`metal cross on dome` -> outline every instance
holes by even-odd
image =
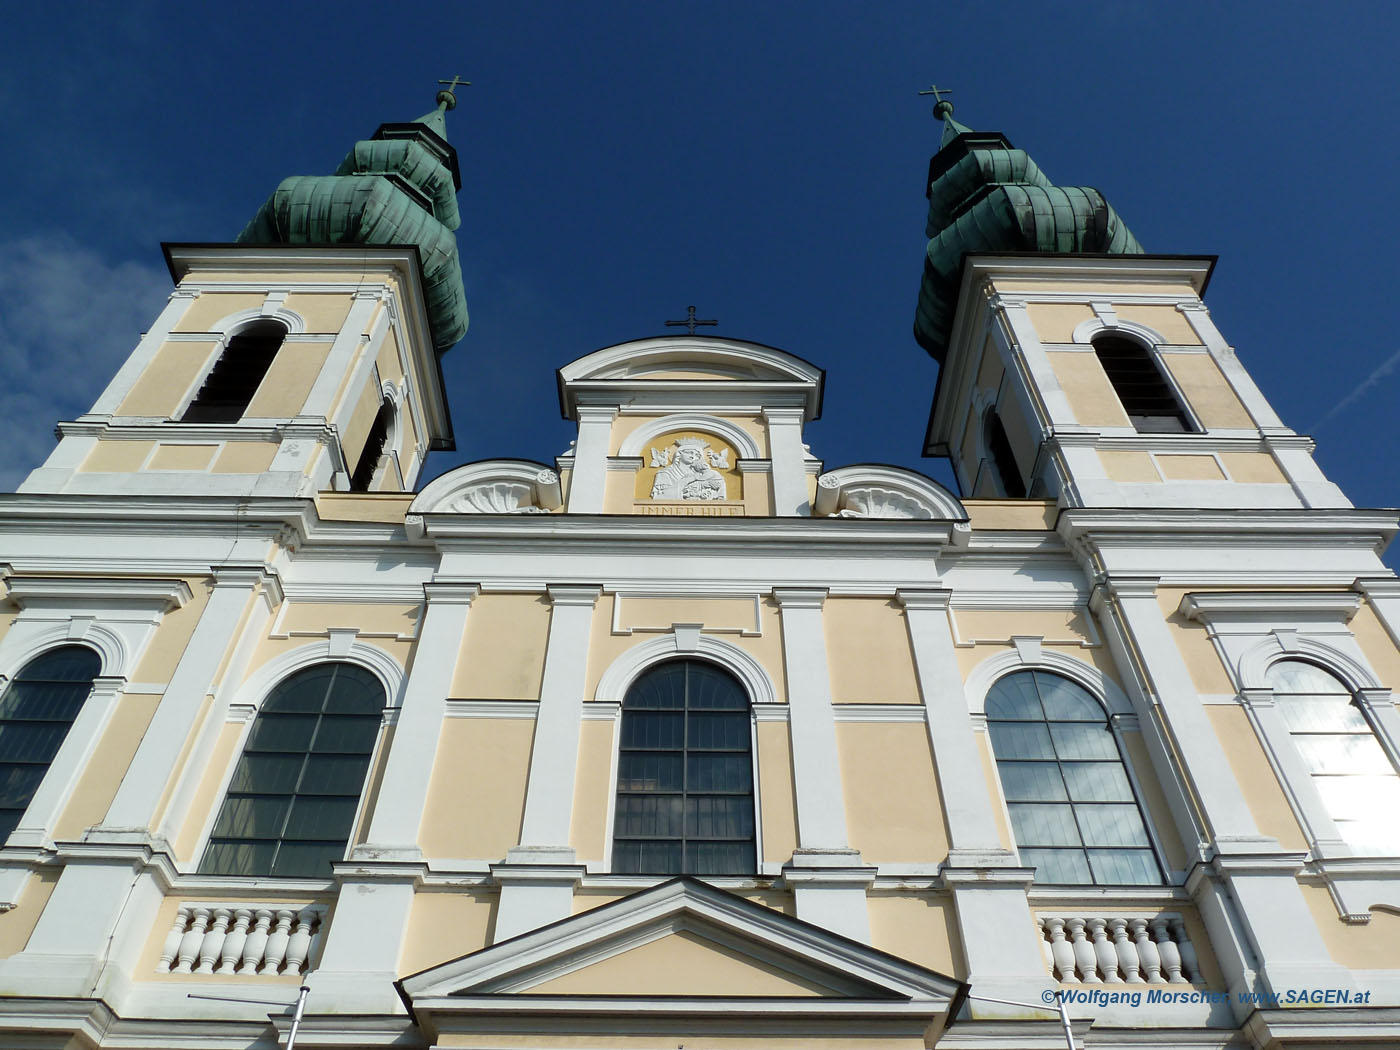
[[[465,80],[459,76],[454,76],[450,81],[439,78],[438,83],[447,86],[438,92],[437,99],[439,103],[444,101],[443,97],[447,95],[448,109],[455,108],[456,102],[455,90],[458,85],[465,86],[471,86],[471,82]]]
[[[935,85],[930,85],[929,89],[921,90],[917,93],[922,96],[932,95],[936,98],[933,113],[941,120],[953,112],[953,104],[942,96],[952,94],[951,89],[939,88]]]
[[[689,334],[693,335],[697,326],[713,326],[718,324],[717,319],[699,320],[695,317],[695,306],[691,305],[687,307],[688,315],[685,320],[665,320],[665,325],[669,327],[687,327]]]

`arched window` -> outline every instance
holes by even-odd
[[[1395,822],[1400,811],[1400,776],[1376,737],[1375,732],[1345,684],[1318,666],[1298,660],[1282,660],[1270,666],[1266,677],[1292,739],[1327,810],[1345,842],[1369,851],[1400,849],[1400,835]]]
[[[15,677],[0,699],[0,844],[15,830],[92,688],[101,667],[100,657],[86,646],[70,645],[50,650],[28,662]]]
[[[247,409],[287,334],[287,329],[275,320],[256,321],[232,336],[194,398],[187,407],[180,421],[216,423],[237,422]]]
[[[752,874],[756,868],[750,705],[742,686],[726,671],[701,660],[682,659],[664,663],[642,674],[627,691],[623,704],[612,871],[621,873],[716,875]]]
[[[348,663],[325,663],[302,671],[280,682],[262,706],[231,781],[200,866],[202,873],[246,876],[331,877],[330,863],[343,859],[385,706],[385,691],[377,678],[364,668]]]
[[[1009,498],[1024,498],[1027,492],[1008,437],[1003,424],[995,408],[988,408],[984,422],[984,445],[987,450],[990,462],[996,473],[1001,493]]]
[[[382,402],[373,422],[350,479],[350,491],[367,492],[372,482],[377,468],[384,454],[390,426],[393,420],[395,406],[392,400],[386,398]]]
[[[1022,671],[998,679],[986,698],[986,717],[999,774],[1022,862],[1037,869],[1036,881],[1053,884],[1161,885],[1163,878],[1121,756],[1103,708],[1086,690],[1068,679],[1044,671]]]
[[[1099,361],[1132,424],[1139,432],[1153,433],[1191,432],[1194,428],[1152,352],[1136,340],[1114,335],[1101,335],[1093,340],[1093,346]]]

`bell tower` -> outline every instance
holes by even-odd
[[[412,492],[428,451],[454,447],[438,359],[466,332],[467,313],[454,230],[461,224],[455,195],[461,184],[456,151],[446,140],[445,113],[457,103],[451,89],[439,92],[436,109],[412,122],[384,124],[353,148],[332,175],[285,178],[233,244],[165,244],[164,250],[175,288],[167,305],[87,414],[58,426],[59,446],[20,487],[20,492],[305,497],[321,491]]]
[[[1147,255],[1103,195],[1089,187],[1058,187],[1000,133],[976,132],[952,119],[952,104],[940,98],[933,112],[943,121],[943,140],[928,169],[928,244],[915,324],[916,339],[941,365],[925,453],[950,456],[965,496],[1055,499],[1062,507],[1268,508],[1350,507],[1350,503],[1314,464],[1311,441],[1283,425],[1221,334],[1202,301],[1215,258]]]

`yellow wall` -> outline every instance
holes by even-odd
[[[1212,358],[1206,354],[1162,353],[1161,358],[1202,425],[1208,428],[1253,428],[1255,424]]]
[[[1169,345],[1201,345],[1200,340],[1184,315],[1173,305],[1129,304],[1115,304],[1115,313],[1121,321],[1129,321],[1144,325],[1161,334]]]
[[[881,598],[831,598],[824,605],[823,620],[832,693],[834,702],[919,703],[921,699],[903,610],[894,600]]]
[[[873,947],[950,976],[965,980],[968,974],[953,905],[950,900],[919,897],[874,895],[867,902]]]
[[[1085,609],[990,609],[955,607],[950,610],[959,643],[975,642],[980,644],[1006,642],[1015,636],[1039,636],[1048,644],[1099,644]]]
[[[1236,705],[1208,705],[1205,709],[1221,743],[1250,810],[1262,834],[1276,838],[1285,849],[1303,851],[1308,848],[1305,838],[1264,752],[1256,732],[1243,708]]]
[[[302,317],[306,333],[338,333],[345,322],[353,302],[352,292],[348,289],[342,292],[325,293],[311,292],[291,292],[284,302],[285,309]]]
[[[1140,451],[1112,451],[1098,450],[1098,456],[1106,474],[1110,480],[1122,483],[1157,483],[1162,480],[1154,464],[1152,454]]]
[[[390,524],[402,524],[408,508],[416,495],[409,493],[345,493],[321,492],[315,498],[318,517],[326,521],[372,521]]]
[[[969,515],[970,523],[973,529],[1025,531],[1046,531],[1054,528],[1057,511],[1055,501],[992,499],[964,499],[963,504]]]
[[[1143,735],[1140,731],[1123,731],[1121,737],[1129,767],[1135,773],[1141,792],[1141,801],[1150,816],[1169,867],[1184,871],[1188,862],[1187,854],[1149,755]]]
[[[904,861],[935,863],[947,858],[948,844],[927,730],[922,722],[867,723],[841,722],[836,729],[849,838],[853,848],[859,850],[865,863]]]
[[[353,472],[357,466],[360,454],[363,449],[383,399],[381,387],[372,382],[367,382],[359,393],[354,410],[342,433],[342,450],[347,466],[347,470]]]
[[[163,470],[182,471],[205,471],[212,464],[215,454],[220,450],[217,443],[188,444],[184,443],[159,443],[145,469],[155,471]]]
[[[1158,454],[1155,458],[1158,469],[1167,481],[1218,481],[1225,480],[1225,476],[1213,456],[1202,454]]]
[[[609,455],[620,455],[623,442],[639,428],[654,421],[658,417],[639,415],[624,415],[617,416],[612,427]],[[724,415],[715,418],[721,418],[746,432],[753,438],[758,448],[760,458],[767,458],[769,454],[765,420],[758,416]],[[662,439],[658,438],[648,443],[649,447],[663,447],[659,443]],[[649,455],[643,450],[644,461],[649,461]]]
[[[797,846],[797,820],[791,761],[790,730],[785,723],[762,721],[756,725],[759,782],[757,786],[762,823],[762,860],[781,863],[790,859]]]
[[[1400,652],[1368,601],[1363,603],[1349,625],[1359,646],[1382,684],[1400,692]]]
[[[211,363],[218,342],[169,342],[162,345],[117,409],[117,415],[172,417],[182,406],[183,400],[203,370]]]
[[[452,695],[463,698],[539,700],[551,612],[547,594],[481,594],[476,598],[468,615],[463,648],[455,671]]]
[[[187,333],[208,332],[225,317],[241,311],[261,308],[266,300],[265,292],[204,292],[190,305],[174,328],[175,332]],[[264,279],[258,277],[259,283]],[[304,276],[297,280],[305,280]]]
[[[9,957],[23,950],[53,892],[62,871],[58,867],[38,870],[28,877],[14,909],[0,914],[0,957]]]
[[[1076,303],[1028,303],[1027,313],[1040,341],[1044,343],[1073,343],[1073,330],[1084,321],[1093,319],[1096,315],[1089,305]],[[1103,293],[1096,293],[1097,298]]]
[[[1047,356],[1056,379],[1062,388],[1077,423],[1088,426],[1131,427],[1130,422],[1102,366],[1093,351],[1047,351]]]
[[[469,717],[444,719],[418,835],[419,846],[428,858],[500,860],[519,840],[534,729],[534,719]]]
[[[1195,686],[1201,693],[1233,695],[1236,691],[1204,626],[1188,619],[1178,611],[1182,599],[1187,591],[1183,588],[1159,588],[1157,595],[1158,602]]]
[[[1380,908],[1372,909],[1370,922],[1365,925],[1353,925],[1342,922],[1325,886],[1305,885],[1300,887],[1333,961],[1353,969],[1395,969],[1400,948],[1400,914]]]
[[[400,957],[398,973],[406,976],[480,949],[489,944],[495,920],[497,894],[486,890],[466,891],[455,889],[449,892],[418,892],[414,897]]]
[[[183,825],[180,829],[173,844],[177,860],[195,862],[194,851],[198,848],[203,830],[210,818],[222,804],[221,790],[225,776],[229,774],[238,757],[238,748],[245,726],[243,722],[229,722],[220,726],[215,742],[197,786]]]
[[[1287,479],[1276,462],[1270,454],[1263,452],[1245,452],[1241,453],[1223,452],[1218,455],[1233,481],[1244,483],[1260,483],[1287,484]]]
[[[280,446],[274,442],[231,442],[226,442],[211,468],[214,473],[263,473],[270,468]]]
[[[79,468],[80,473],[98,473],[107,472],[122,473],[139,471],[156,443],[149,441],[134,441],[105,438],[97,442]]]
[[[84,830],[102,820],[146,730],[160,698],[152,694],[124,693],[117,702],[117,706],[53,831],[54,840],[78,839]]]
[[[605,861],[607,820],[614,807],[612,774],[612,765],[615,748],[615,723],[610,720],[586,720],[581,723],[578,765],[576,770],[570,842],[575,849],[580,862]]]
[[[392,635],[412,639],[417,635],[422,605],[415,603],[341,603],[289,602],[283,608],[277,622],[276,634],[324,636],[331,628],[357,628],[362,635]]]
[[[324,366],[332,343],[285,342],[278,351],[244,414],[246,417],[289,418],[301,413],[317,377]]]
[[[133,682],[166,683],[173,673],[206,607],[210,591],[209,580],[201,578],[188,578],[184,581],[189,586],[192,598],[181,608],[172,610],[164,615],[155,634],[130,678]]]

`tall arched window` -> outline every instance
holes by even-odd
[[[93,680],[101,670],[100,656],[85,646],[69,645],[50,650],[28,662],[15,677],[0,699],[0,844],[14,831],[92,689]]]
[[[1005,428],[995,408],[988,408],[984,422],[984,442],[991,463],[996,473],[1001,493],[1009,498],[1024,498],[1027,492]]]
[[[1282,660],[1269,667],[1267,679],[1291,737],[1328,812],[1345,842],[1369,851],[1400,849],[1400,834],[1395,823],[1400,812],[1400,775],[1377,739],[1373,729],[1345,684],[1318,666],[1298,660]]]
[[[287,334],[287,329],[275,320],[256,321],[232,336],[194,398],[181,416],[181,422],[207,422],[214,423],[237,422],[247,409]]]
[[[230,784],[200,866],[201,873],[244,876],[331,877],[330,863],[343,859],[385,706],[385,691],[377,678],[364,668],[348,663],[325,663],[302,671],[280,682],[262,706]]]
[[[1194,428],[1152,352],[1136,340],[1114,335],[1099,335],[1092,343],[1098,359],[1131,422],[1139,432],[1154,433],[1191,432]]]
[[[752,874],[756,868],[750,705],[742,686],[726,671],[701,660],[681,659],[659,665],[640,676],[628,690],[623,703],[612,871],[621,873],[716,875]]]
[[[1068,679],[1044,671],[1022,671],[1000,678],[988,693],[986,704],[987,724],[1019,852],[1024,863],[1037,869],[1036,881],[1053,884],[1161,885],[1163,878],[1121,756],[1103,707],[1084,689]]]

